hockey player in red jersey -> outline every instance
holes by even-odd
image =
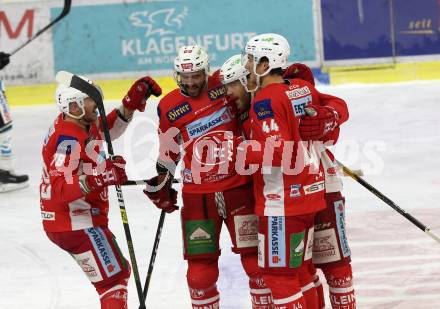
[[[179,51],[174,63],[175,78],[179,88],[172,91],[162,98],[158,106],[160,151],[157,167],[158,176],[154,179],[160,183],[169,175],[173,175],[175,167],[180,158],[180,148],[170,146],[175,141],[179,142],[184,149],[183,155],[182,177],[183,187],[182,191],[183,207],[181,213],[181,225],[184,243],[184,257],[188,262],[187,279],[192,305],[194,309],[219,308],[219,294],[216,284],[219,275],[218,258],[220,254],[219,239],[221,229],[224,222],[231,237],[233,245],[232,251],[240,255],[243,268],[248,276],[253,308],[264,309],[272,308],[270,294],[259,275],[257,261],[257,218],[254,214],[254,201],[249,176],[238,174],[235,170],[233,153],[235,138],[240,135],[235,104],[227,98],[224,87],[219,80],[218,72],[210,77],[208,56],[202,46],[183,46]],[[168,212],[175,211],[175,195],[169,192],[167,183],[159,192],[145,192],[156,206]]]
[[[345,200],[341,193],[343,185],[338,173],[339,167],[330,149],[326,148],[321,154],[321,161],[324,167],[326,192],[325,197],[327,207],[315,215],[315,224],[313,254],[313,264],[324,272],[329,289],[330,301],[333,309],[352,309],[356,308],[355,294],[352,280],[351,253],[346,235],[345,220]],[[303,116],[300,125],[300,134],[304,140],[319,140],[331,145],[337,142],[339,134],[339,127],[343,123],[348,120],[348,109],[346,103],[341,99],[328,95],[320,94],[320,107],[312,107],[318,110],[316,117]],[[313,74],[309,68],[302,64],[293,64],[285,71],[284,77],[289,79],[298,78],[305,80],[315,86]],[[320,126],[319,122],[324,122],[328,116],[333,117],[333,111],[337,112],[339,126],[331,131],[324,134],[324,126]],[[311,271],[315,273],[315,281],[321,308],[324,308],[324,293],[315,269]]]
[[[326,198],[327,208],[317,214],[315,218],[315,227],[313,257],[313,261],[317,263],[318,267],[322,268],[330,286],[330,297],[333,308],[354,308],[355,304],[353,287],[351,281],[350,253],[345,234],[343,208],[339,210],[343,205],[343,199],[341,195],[342,183],[337,175],[338,167],[331,152],[327,149],[321,155],[321,161],[325,170]],[[228,95],[236,101],[240,113],[240,118],[247,139],[250,135],[249,128],[250,123],[248,115],[252,94],[246,91],[248,88],[255,89],[255,85],[250,85],[251,81],[248,80],[249,72],[242,64],[240,55],[235,55],[226,61],[223,65],[220,72],[222,80],[226,87]],[[341,99],[330,95],[319,93],[319,104],[330,107],[337,111],[340,125],[348,119],[348,111],[346,103]],[[298,78],[307,81],[314,86],[315,82],[311,70],[304,64],[296,63],[289,66],[284,73],[284,79]],[[308,137],[304,139],[322,139],[320,129],[325,126],[316,126],[317,118],[303,116],[300,126],[300,133]],[[311,264],[311,271],[315,276],[315,282],[319,300],[319,308],[325,308],[322,285],[315,270]],[[326,142],[332,140],[332,144],[338,140],[339,126],[325,135]],[[323,260],[335,260],[336,256],[341,258],[333,262],[319,263]],[[329,233],[333,235],[330,240],[326,237]],[[302,290],[304,294],[305,286],[302,286]],[[336,216],[336,210],[341,215]],[[320,119],[325,122],[324,117]],[[337,205],[339,209],[335,210]]]
[[[27,175],[19,175],[14,172],[13,153],[11,144],[12,118],[6,96],[4,83],[0,79],[0,193],[21,189],[27,187],[29,184]],[[4,68],[9,62],[10,55],[6,53],[0,52],[0,70]]]
[[[272,293],[275,308],[318,308],[316,291],[309,267],[312,262],[313,222],[315,213],[325,207],[324,198],[324,177],[322,165],[313,146],[302,143],[299,131],[300,118],[304,112],[304,108],[307,104],[319,101],[319,94],[310,84],[301,80],[284,80],[282,76],[283,69],[287,68],[287,60],[290,54],[290,46],[285,38],[276,34],[262,34],[252,38],[247,42],[243,57],[243,63],[250,74],[250,80],[255,82],[256,93],[250,109],[251,131],[251,139],[264,146],[264,151],[250,151],[250,163],[260,163],[261,167],[254,175],[254,193],[256,200],[256,213],[259,217],[259,264],[264,280]],[[267,149],[272,150],[268,156]]]
[[[61,112],[49,130],[42,151],[44,164],[40,190],[40,203],[44,230],[50,240],[73,257],[94,286],[99,295],[101,309],[127,309],[127,285],[130,274],[130,265],[122,255],[114,236],[108,227],[108,215],[109,207],[107,186],[118,185],[126,182],[125,160],[119,156],[105,160],[104,137],[96,111],[97,105],[90,97],[76,89],[61,84],[56,88],[55,101]],[[150,94],[161,95],[161,89],[151,78],[145,77],[135,82],[123,100],[122,105],[107,115],[111,138],[116,139],[124,132],[135,110],[144,111],[146,100]]]

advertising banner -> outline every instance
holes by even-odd
[[[341,60],[350,59],[369,58],[392,57],[392,47],[390,25],[390,19],[389,0],[321,0],[322,21],[324,53],[324,60]]]
[[[408,56],[425,55],[440,54],[440,26],[439,17],[440,1],[436,0],[394,0],[394,7],[396,34],[396,52],[398,56]]]
[[[440,24],[439,20],[440,0],[352,0],[348,1],[342,0],[321,0],[324,55],[324,61],[356,59],[380,58],[397,56],[411,56],[440,54]],[[393,46],[396,51],[393,55]]]
[[[49,23],[50,13],[47,3],[41,3],[33,2],[31,3],[9,3],[1,4],[0,9],[0,51],[9,53],[32,37],[37,31],[45,26]],[[49,30],[34,41],[11,57],[10,64],[0,71],[0,79],[7,84],[37,83],[50,80],[53,76],[53,59],[51,35]]]
[[[194,0],[154,1],[134,3],[74,6],[69,16],[53,33],[55,62],[55,70],[69,70],[84,74],[166,70],[168,74],[172,68],[172,62],[180,46],[198,43],[205,46],[211,58],[211,66],[218,67],[230,56],[241,52],[247,40],[255,34],[273,32],[284,35],[292,45],[291,61],[312,61],[316,59],[313,19],[312,1],[304,0],[288,1],[282,0],[264,1],[243,0],[239,1],[231,0],[206,2]],[[52,9],[52,16],[58,15],[59,10]]]

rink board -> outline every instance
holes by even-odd
[[[329,83],[333,85],[351,83],[383,83],[407,81],[418,80],[429,80],[440,79],[440,62],[418,62],[412,63],[382,64],[378,65],[323,68],[318,76],[315,71],[315,75],[320,83]],[[30,86],[10,86],[7,90],[8,101],[12,106],[25,105],[34,105],[47,104],[53,101],[53,96],[56,84],[39,84]],[[105,100],[121,100],[133,82],[131,78],[130,80],[97,80],[98,84],[102,86],[105,96]],[[164,94],[177,87],[172,77],[154,77],[161,86]],[[323,79],[320,77],[329,75]]]

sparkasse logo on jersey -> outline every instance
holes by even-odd
[[[230,122],[233,118],[233,116],[228,107],[223,107],[223,108],[209,115],[199,119],[198,119],[185,127],[190,138],[198,137],[209,131],[211,129],[219,126],[226,123]]]

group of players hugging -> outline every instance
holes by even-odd
[[[209,57],[203,47],[195,45],[181,47],[174,61],[174,77],[178,87],[161,98],[157,108],[159,120],[159,151],[156,167],[157,175],[148,181],[149,187],[143,191],[155,206],[168,213],[178,210],[176,191],[172,186],[177,164],[182,161],[180,181],[182,185],[181,227],[183,243],[183,257],[187,262],[187,283],[193,309],[220,309],[220,295],[216,285],[219,275],[218,261],[220,254],[219,240],[222,224],[226,226],[232,241],[232,251],[240,256],[242,266],[249,280],[250,304],[254,309],[285,308],[306,309],[325,308],[324,293],[316,268],[321,269],[327,281],[331,306],[336,309],[354,309],[356,305],[344,218],[344,200],[338,164],[329,148],[337,142],[341,125],[349,118],[345,100],[317,91],[311,69],[300,63],[288,64],[290,49],[288,41],[281,35],[270,33],[255,36],[247,42],[243,52],[228,59],[221,68],[210,75]],[[44,230],[51,241],[74,257],[98,292],[102,309],[127,309],[127,284],[131,272],[129,262],[122,256],[114,236],[108,227],[108,186],[126,183],[125,161],[121,155],[106,159],[103,143],[102,124],[96,112],[97,103],[86,94],[75,88],[60,84],[56,90],[55,101],[61,112],[50,127],[42,150],[44,165],[40,188],[41,208]],[[120,106],[107,115],[111,140],[124,134],[136,110],[144,112],[149,95],[160,96],[162,89],[151,77],[145,76],[132,85]]]

